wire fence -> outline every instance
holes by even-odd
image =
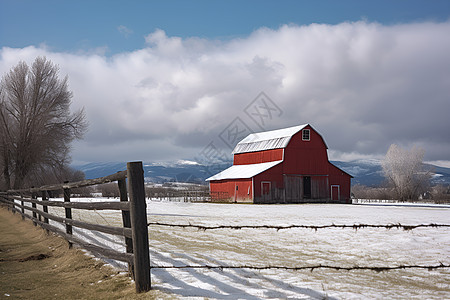
[[[231,229],[235,230],[248,229],[265,229],[284,230],[298,228],[315,230],[331,228],[352,229],[356,230],[366,228],[384,228],[388,230],[393,229],[402,229],[406,231],[422,228],[449,228],[450,224],[439,224],[433,223],[427,224],[405,225],[400,223],[392,224],[350,224],[308,225],[286,225],[282,226],[268,225],[223,225],[209,226],[189,224],[176,224],[156,222],[149,222],[147,226],[159,226],[185,228],[195,228],[201,231],[223,229]],[[311,272],[317,269],[331,269],[341,271],[368,270],[378,272],[409,269],[424,269],[429,271],[450,268],[450,264],[440,263],[433,265],[408,265],[386,266],[344,266],[322,265],[323,264],[304,266],[296,266],[292,267],[286,266],[260,266],[242,265],[238,266],[228,265],[184,265],[180,266],[168,265],[155,265],[149,267],[152,269],[218,269],[222,270],[227,269],[245,269],[264,270],[273,269],[297,271],[304,270],[310,270]]]
[[[280,226],[270,225],[222,225],[210,226],[187,224],[175,224],[156,222],[150,222],[146,225],[151,226],[164,226],[169,227],[192,228],[196,228],[199,230],[206,230],[229,229],[239,230],[244,229],[267,229],[284,230],[297,228],[317,230],[321,229],[332,228],[341,228],[343,229],[348,228],[356,230],[364,228],[375,228],[396,229],[411,230],[419,228],[431,227],[433,228],[446,227],[450,227],[450,224],[438,224],[432,223],[428,224],[408,225],[404,225],[399,223],[395,224],[353,224],[349,225],[343,224],[315,225],[284,225]]]
[[[406,269],[426,269],[429,271],[445,268],[450,268],[450,264],[445,264],[441,263],[436,265],[409,265],[387,266],[354,266],[346,267],[340,266],[322,265],[300,266],[296,267],[278,266],[257,266],[243,265],[239,266],[219,265],[195,265],[173,266],[154,265],[149,268],[154,269],[160,268],[167,269],[245,269],[266,270],[270,269],[289,270],[299,271],[300,270],[310,270],[311,272],[317,269],[329,269],[350,271],[355,270],[369,270],[379,272],[395,270]]]

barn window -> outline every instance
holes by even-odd
[[[302,132],[302,140],[307,141],[311,140],[310,139],[310,130],[308,129],[303,129]]]

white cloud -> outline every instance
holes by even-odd
[[[142,160],[191,159],[211,141],[231,152],[217,137],[234,118],[239,117],[254,131],[259,127],[242,111],[263,90],[283,111],[282,115],[266,122],[266,130],[310,122],[322,135],[333,153],[346,159],[384,155],[391,143],[408,144],[420,144],[426,151],[426,160],[449,160],[450,146],[449,128],[450,94],[450,23],[423,23],[387,26],[374,23],[358,22],[334,25],[313,24],[308,26],[285,25],[276,30],[262,28],[245,38],[222,41],[193,38],[168,37],[164,31],[157,30],[146,37],[146,48],[109,57],[96,53],[74,54],[55,52],[45,48],[28,47],[21,49],[4,48],[0,50],[0,73],[5,73],[21,59],[31,63],[37,55],[45,55],[60,66],[62,75],[68,74],[70,86],[74,93],[74,107],[85,107],[91,128],[84,141],[74,145],[74,159],[78,161],[143,159]]]
[[[120,33],[127,38],[131,35],[133,34],[133,30],[132,30],[127,27],[123,25],[119,25],[117,28],[117,29],[119,32]]]

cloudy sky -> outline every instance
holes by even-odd
[[[73,92],[73,109],[84,107],[90,126],[84,140],[74,143],[72,155],[74,163],[142,160],[148,162],[179,160],[205,160],[218,153],[231,156],[231,149],[240,137],[249,133],[309,123],[322,134],[329,148],[330,160],[346,160],[383,157],[392,142],[405,147],[419,146],[425,149],[425,160],[450,167],[450,1],[227,1],[19,1],[0,0],[0,72],[2,76],[21,60],[31,64],[37,56],[44,56],[59,65],[62,76],[68,75],[70,88]]]

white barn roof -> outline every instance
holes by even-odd
[[[215,175],[205,180],[207,181],[215,180],[234,179],[242,179],[251,178],[277,165],[283,161],[282,160],[270,162],[254,164],[242,165],[234,165]]]
[[[274,149],[285,148],[288,144],[292,136],[307,126],[309,124],[305,124],[297,126],[276,130],[263,132],[251,134],[239,142],[233,150],[232,154],[236,154],[243,153],[259,151]]]

